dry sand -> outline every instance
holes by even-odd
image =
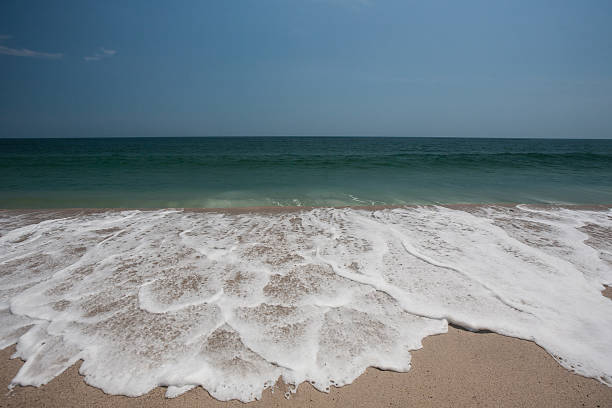
[[[284,398],[285,385],[279,384],[275,392],[266,391],[261,401],[249,403],[248,407],[292,407],[313,406],[326,408],[354,406],[369,407],[467,407],[478,406],[493,407],[612,407],[612,389],[592,379],[581,377],[566,370],[541,348],[532,342],[506,337],[493,333],[474,333],[449,326],[449,333],[425,338],[422,349],[413,352],[412,369],[406,373],[397,373],[370,368],[352,384],[339,388],[333,388],[329,394],[321,393],[305,382],[289,399]],[[214,399],[202,388],[197,388],[175,399],[165,399],[165,388],[159,387],[144,396],[136,398],[106,395],[100,390],[86,384],[78,372],[79,363],[40,388],[28,387],[17,387],[10,392],[5,391],[0,394],[0,407],[62,407],[85,406],[110,407],[244,407],[239,401],[220,402]],[[19,359],[10,360],[14,347],[0,351],[0,386],[4,391],[23,363]],[[608,288],[604,293],[612,299],[612,289]]]

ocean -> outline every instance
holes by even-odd
[[[259,206],[323,206],[482,203],[532,203],[579,204],[612,203],[612,140],[412,138],[338,137],[212,137],[202,138],[0,139],[0,208],[102,208],[217,208]]]

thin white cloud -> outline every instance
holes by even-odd
[[[31,50],[23,48],[19,49],[17,48],[13,48],[0,44],[0,54],[23,57],[43,58],[50,59],[57,59],[62,58],[63,54],[61,53],[50,53]],[[0,41],[10,40],[13,37],[9,35],[0,35]]]
[[[108,49],[101,47],[98,52],[94,53],[94,55],[90,56],[86,56],[82,58],[86,61],[98,61],[102,59],[109,58],[115,55],[117,52],[116,50]]]

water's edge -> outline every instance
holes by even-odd
[[[281,376],[284,382],[295,385],[308,381],[321,391],[351,382],[369,366],[404,372],[410,368],[410,350],[420,349],[423,337],[446,332],[448,323],[474,331],[483,330],[534,341],[549,352],[564,368],[612,385],[612,304],[600,294],[605,284],[612,284],[612,216],[609,205],[567,206],[501,204],[497,205],[395,206],[320,208],[290,207],[250,207],[235,209],[200,209],[126,210],[120,209],[0,210],[0,262],[3,278],[0,284],[0,347],[18,342],[16,356],[26,361],[13,383],[21,385],[43,385],[80,359],[86,382],[112,394],[141,395],[160,385],[168,385],[168,396],[176,396],[199,384],[219,399],[255,400]]]

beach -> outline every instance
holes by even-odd
[[[19,407],[368,407],[612,407],[612,1],[475,2],[382,0],[230,1],[79,1],[0,0],[0,344],[0,408]]]
[[[398,407],[411,406],[456,407],[491,406],[518,407],[532,406],[545,407],[604,407],[612,405],[612,389],[596,381],[569,372],[558,364],[541,348],[530,342],[488,333],[473,333],[450,327],[449,333],[424,339],[423,349],[413,352],[413,366],[408,373],[398,373],[370,368],[352,384],[339,388],[332,388],[329,394],[319,392],[307,383],[300,385],[299,390],[288,399],[284,397],[285,386],[281,382],[274,392],[265,391],[262,400],[246,404],[250,407],[297,407],[306,406],[329,407],[361,406],[366,407]],[[141,397],[133,398],[105,394],[100,390],[87,385],[78,373],[78,363],[43,387],[17,387],[10,392],[0,393],[0,407],[55,407],[78,406],[123,407],[188,407],[192,406],[223,407],[244,407],[244,403],[237,401],[219,402],[200,387],[174,399],[164,398],[165,389],[160,387]],[[18,359],[9,360],[13,346],[0,352],[1,374],[0,387],[5,389],[23,362]]]
[[[249,406],[609,406],[612,402],[612,388],[608,387],[609,343],[607,316],[612,289],[597,289],[609,274],[609,205],[553,206],[502,204],[498,205],[396,206],[317,208],[289,207],[165,210],[101,209],[3,210],[0,215],[4,278],[2,318],[7,322],[0,337],[6,347],[0,353],[2,395],[0,406],[241,406],[248,401]],[[295,394],[286,383],[300,384]]]

